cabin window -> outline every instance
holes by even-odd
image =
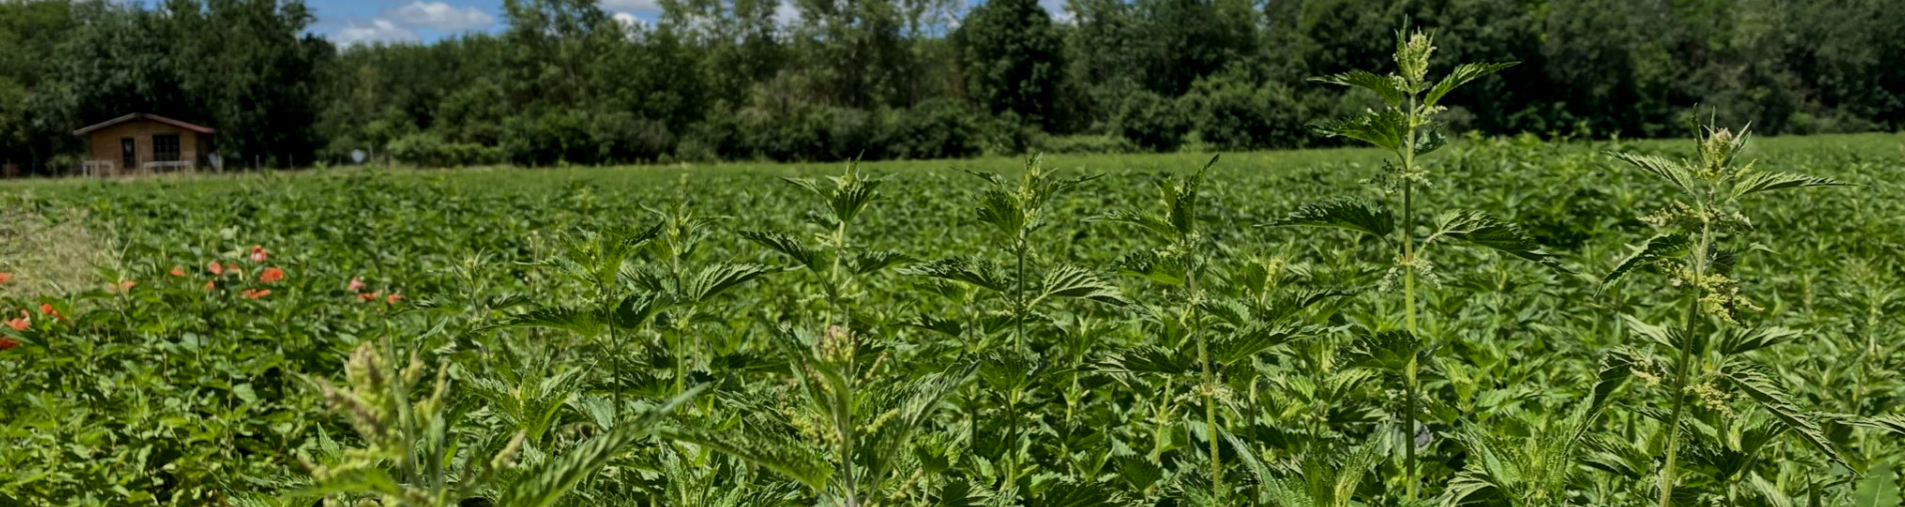
[[[180,160],[181,156],[181,152],[180,139],[178,135],[153,135],[154,160],[162,162],[176,162]]]

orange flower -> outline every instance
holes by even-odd
[[[353,277],[347,285],[347,290],[353,292],[358,292],[366,285],[359,278]]]
[[[0,337],[0,351],[2,351],[14,348],[22,344],[18,341],[10,338]]]
[[[42,303],[40,310],[42,314],[50,315],[57,320],[65,320],[65,316],[61,314],[49,303]]]
[[[186,274],[181,266],[174,266],[170,272],[170,275],[174,277],[182,277],[186,276]]]
[[[12,273],[4,272],[0,272],[0,284],[3,284],[10,280],[13,275]]]
[[[264,283],[275,283],[282,280],[284,277],[284,271],[277,267],[268,267],[261,274],[259,280]]]
[[[268,289],[249,289],[242,292],[241,296],[247,299],[256,300],[270,295],[272,291]]]
[[[371,293],[360,293],[356,295],[360,300],[367,301],[374,301],[380,298],[382,294],[373,292]]]
[[[109,292],[129,292],[130,289],[138,283],[136,281],[126,280],[108,286]]]
[[[23,316],[23,317],[12,319],[5,322],[5,325],[15,331],[24,331],[30,327],[31,323],[31,319]]]
[[[405,298],[399,293],[391,293],[386,299],[387,304],[394,305]]]
[[[268,251],[260,245],[252,245],[250,252],[250,259],[254,262],[265,262],[268,258]]]
[[[211,274],[216,275],[223,275],[225,269],[216,261],[212,261],[207,265],[207,269]]]
[[[207,292],[215,290],[216,286],[215,287],[215,282],[211,281],[207,281],[204,287]]]

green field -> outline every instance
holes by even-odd
[[[1026,161],[1006,158],[864,163],[861,174],[882,179],[876,198],[844,228],[814,194],[782,179],[840,176],[846,164],[746,164],[450,171],[356,169],[138,180],[0,182],[0,321],[11,346],[0,355],[0,505],[309,505],[326,493],[341,506],[376,491],[415,505],[1406,505],[1406,500],[1484,505],[1652,505],[1673,389],[1662,368],[1676,353],[1687,295],[1659,270],[1641,269],[1605,288],[1602,279],[1657,231],[1642,218],[1675,202],[1669,185],[1608,152],[1695,157],[1693,140],[1559,144],[1527,139],[1463,140],[1427,158],[1414,225],[1430,234],[1438,210],[1471,208],[1516,225],[1556,259],[1549,267],[1485,249],[1438,247],[1418,274],[1420,335],[1408,339],[1391,246],[1333,228],[1260,228],[1311,204],[1349,196],[1390,204],[1400,198],[1364,181],[1382,174],[1380,151],[1354,149],[1224,154],[1203,180],[1187,250],[1127,222],[1131,212],[1164,217],[1159,181],[1195,175],[1211,154],[1044,157],[1044,172],[1091,178],[1050,197],[1021,264],[1010,237],[982,218],[989,171],[1015,189]],[[1905,339],[1895,313],[1905,301],[1905,135],[1754,138],[1744,153],[1757,170],[1798,172],[1851,184],[1748,195],[1738,208],[1751,225],[1719,236],[1732,249],[1713,258],[1739,286],[1729,322],[1702,316],[1679,443],[1676,505],[1897,505],[1905,448]],[[1398,411],[1412,409],[1420,425],[1407,461]],[[1413,460],[1420,491],[1407,490]]]

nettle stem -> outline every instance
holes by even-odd
[[[1189,317],[1189,331],[1197,342],[1199,360],[1202,371],[1202,392],[1210,460],[1209,465],[1214,499],[1221,505],[1224,498],[1223,476],[1221,463],[1215,400],[1217,386],[1209,355],[1207,339],[1201,331],[1201,321],[1198,307],[1200,296],[1198,290],[1196,274],[1200,267],[1196,251],[1196,245],[1194,241],[1186,247],[1191,262],[1186,274],[1186,297]]]
[[[1413,206],[1413,179],[1416,168],[1414,153],[1416,141],[1415,97],[1409,99],[1410,117],[1404,145],[1398,150],[1403,163],[1402,185],[1403,197],[1402,224],[1402,241],[1403,255],[1401,260],[1404,281],[1405,325],[1412,338],[1420,341],[1417,317],[1415,280],[1416,262],[1414,247]],[[1406,499],[1413,504],[1417,497],[1415,425],[1417,386],[1417,354],[1413,350],[1406,363],[1404,374],[1405,394],[1403,417],[1403,443],[1405,455],[1404,464],[1406,487]]]
[[[859,375],[855,363],[857,359],[857,343],[851,328],[851,313],[841,295],[846,291],[847,281],[841,278],[841,258],[848,254],[847,223],[843,220],[836,228],[834,236],[835,251],[829,271],[829,292],[830,304],[840,316],[839,339],[845,342],[845,392],[834,393],[834,419],[841,437],[837,449],[837,460],[844,482],[847,507],[859,507],[858,482],[854,472],[853,451],[857,447],[853,408],[856,381]],[[832,334],[834,329],[824,329],[823,333]],[[833,326],[831,315],[825,325]]]
[[[1708,252],[1711,246],[1711,225],[1703,221],[1700,239],[1696,248],[1691,252],[1692,280],[1688,281],[1690,288],[1690,296],[1683,312],[1681,325],[1684,333],[1680,347],[1673,384],[1671,413],[1662,432],[1665,437],[1665,461],[1659,476],[1659,507],[1670,507],[1672,492],[1676,481],[1679,421],[1684,414],[1686,402],[1686,387],[1690,376],[1693,372],[1692,364],[1697,309],[1704,295],[1703,280],[1707,266]]]

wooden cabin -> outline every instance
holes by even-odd
[[[214,146],[214,129],[151,114],[134,113],[76,130],[73,134],[85,137],[86,147],[81,166],[82,172],[90,176],[108,176],[170,172],[191,172],[203,167],[210,167]]]

